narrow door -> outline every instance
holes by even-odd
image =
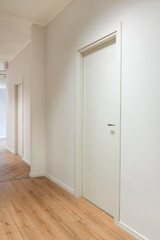
[[[22,156],[22,84],[18,85],[18,90],[17,105],[17,149],[18,155]]]
[[[84,54],[84,93],[83,95],[84,99],[83,108],[83,196],[87,199],[114,217],[115,184],[115,170],[114,147],[114,142],[116,131],[116,126],[111,126],[115,124],[116,112],[115,108],[116,100],[115,60],[116,48],[116,41],[113,40],[89,51]]]

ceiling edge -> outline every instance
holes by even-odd
[[[25,18],[19,17],[15,15],[5,14],[7,13],[0,12],[0,19],[9,20],[16,22],[23,22],[23,23],[31,25],[31,24],[35,24],[40,25],[45,27],[46,26],[62,11],[63,11],[63,9],[73,0],[66,0],[66,3],[60,7],[60,9],[54,13],[52,17],[47,21],[46,22],[42,21],[36,21],[32,19]]]
[[[53,20],[54,20],[57,15],[61,13],[59,12],[62,12],[64,8],[65,9],[67,6],[68,5],[70,4],[72,0],[66,0],[66,3],[60,7],[61,8],[57,11],[56,11],[55,15],[54,13],[53,15],[47,22],[45,26],[46,26]]]
[[[46,26],[46,23],[38,21],[33,21],[35,20],[20,17],[12,15],[7,14],[0,12],[0,19],[6,20],[10,20],[16,22],[22,22],[29,25],[35,24],[43,26]]]
[[[13,61],[23,50],[24,49],[26,48],[29,43],[31,43],[31,40],[29,40],[16,54],[11,58],[8,60],[9,63]]]

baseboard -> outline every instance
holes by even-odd
[[[5,148],[7,148],[5,149],[12,153],[15,154],[14,150],[6,146]]]
[[[129,227],[125,224],[120,221],[120,222],[116,225],[131,236],[137,240],[150,240],[146,238],[137,232],[133,230],[133,229]]]
[[[25,158],[23,156],[22,160],[30,166],[31,166],[31,162]]]
[[[45,173],[31,172],[30,173],[30,177],[33,178],[40,177],[44,177],[45,175]]]
[[[46,177],[53,182],[67,191],[73,195],[74,195],[74,190],[70,188],[58,180],[56,179],[48,173],[47,172]]]

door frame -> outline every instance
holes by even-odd
[[[74,184],[75,192],[75,196],[79,198],[83,196],[83,80],[84,82],[83,75],[83,61],[84,57],[83,55],[85,52],[103,44],[113,39],[116,39],[116,77],[118,86],[117,97],[118,97],[117,102],[117,107],[116,105],[118,115],[118,119],[116,123],[116,139],[115,143],[116,151],[116,165],[115,174],[116,178],[115,180],[116,184],[115,195],[115,209],[114,220],[117,225],[120,220],[120,178],[121,174],[120,170],[121,160],[121,75],[122,69],[121,71],[122,59],[121,54],[122,50],[121,43],[121,30],[122,28],[121,23],[119,25],[113,28],[104,35],[96,39],[92,40],[86,44],[76,50],[76,65],[75,88],[75,135],[74,148],[75,170],[74,168],[75,174]]]
[[[23,147],[24,143],[23,139],[24,133],[24,122],[23,124],[24,118],[24,101],[23,97],[24,93],[24,89],[23,76],[22,78],[14,83],[14,154],[18,154],[18,146],[17,142],[18,138],[18,132],[17,134],[18,129],[17,124],[17,107],[18,91],[18,85],[22,85],[22,157],[23,159],[24,149],[24,145]]]

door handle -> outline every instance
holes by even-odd
[[[115,124],[108,124],[109,127],[115,126]]]

